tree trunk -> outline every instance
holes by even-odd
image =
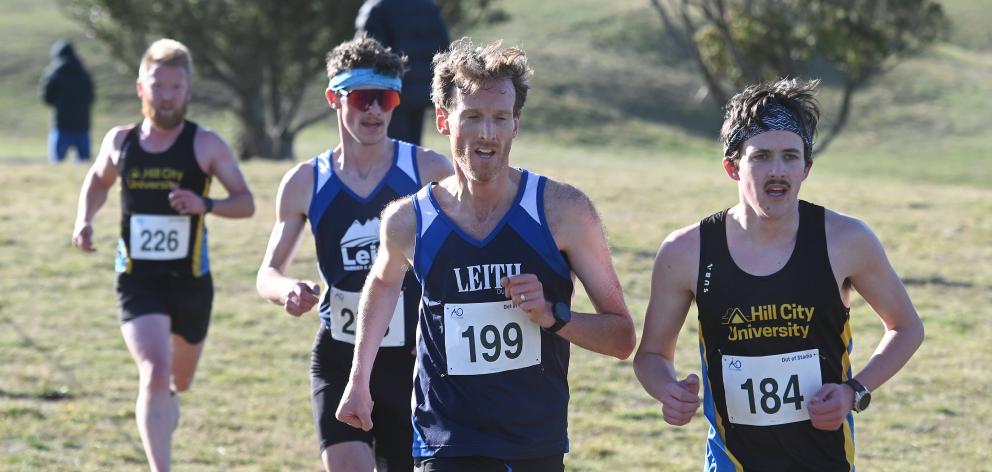
[[[258,157],[272,159],[277,157],[274,152],[275,148],[273,141],[269,134],[265,116],[264,102],[260,94],[241,96],[241,107],[242,111],[239,115],[241,127],[239,131],[238,146],[238,154],[242,160]]]
[[[275,145],[273,156],[274,158],[286,160],[294,160],[294,148],[295,132],[287,131],[283,131],[276,139],[273,144]]]
[[[829,145],[845,126],[849,116],[851,105],[852,96],[856,90],[865,81],[861,81],[849,79],[845,81],[843,94],[837,115],[837,118],[826,135],[819,140],[816,147],[813,151],[813,155],[815,156],[825,151]]]

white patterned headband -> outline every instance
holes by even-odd
[[[757,119],[751,120],[747,126],[737,126],[731,132],[724,146],[724,156],[729,157],[742,143],[759,134],[769,131],[779,130],[793,132],[801,138],[804,144],[804,158],[808,160],[812,158],[812,130],[803,124],[795,112],[787,107],[777,103],[771,103],[762,109]]]

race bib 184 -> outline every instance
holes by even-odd
[[[330,296],[331,314],[331,334],[333,339],[355,345],[358,325],[357,317],[360,292],[351,292],[342,290],[332,286]],[[405,343],[404,299],[402,290],[401,292],[385,335],[380,347],[402,347]]]
[[[818,348],[804,351],[757,357],[722,355],[722,368],[728,417],[730,423],[759,426],[766,426],[790,423],[808,420],[807,403],[822,385]]]
[[[541,360],[541,340],[540,327],[529,319],[524,311],[508,300],[496,302],[467,304],[445,304],[444,309],[444,330],[446,359],[449,375],[481,375],[519,369],[539,364]]]
[[[132,214],[130,220],[130,257],[135,260],[173,260],[185,258],[188,254],[189,245],[190,215],[160,215]]]

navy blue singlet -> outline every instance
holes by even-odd
[[[394,139],[393,164],[375,189],[365,198],[358,196],[341,181],[333,170],[332,151],[328,150],[312,160],[314,172],[314,193],[307,213],[314,236],[319,270],[325,288],[318,311],[322,324],[331,329],[333,340],[353,346],[357,329],[357,309],[358,297],[379,248],[379,230],[381,213],[388,203],[416,192],[420,187],[420,178],[416,162],[416,146]],[[419,285],[412,272],[407,274],[403,286],[403,302],[398,304],[382,347],[412,347],[417,320],[416,313],[420,292]]]
[[[527,318],[524,312],[506,298],[499,283],[503,276],[533,272],[542,283],[547,301],[570,303],[573,290],[570,265],[555,243],[548,226],[543,205],[546,178],[522,169],[519,191],[511,208],[489,236],[480,242],[462,231],[442,210],[432,194],[433,183],[413,196],[418,225],[413,269],[423,286],[417,344],[417,367],[414,382],[414,457],[484,456],[502,459],[526,459],[566,453],[568,448],[567,427],[569,342],[544,330]]]

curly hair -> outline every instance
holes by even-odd
[[[326,54],[326,65],[327,77],[331,78],[344,71],[361,68],[371,68],[377,73],[394,77],[403,77],[408,59],[406,55],[394,53],[391,48],[384,46],[378,41],[370,37],[365,32],[353,39],[340,44]]]
[[[455,91],[456,87],[464,93],[473,93],[490,81],[510,78],[515,90],[515,98],[513,112],[515,116],[519,116],[525,102],[529,88],[529,79],[534,71],[528,66],[526,54],[522,49],[515,47],[503,48],[501,40],[477,47],[469,37],[464,37],[451,44],[448,50],[435,55],[433,59],[434,73],[432,83],[431,98],[436,107],[451,110],[454,104]]]
[[[721,131],[720,139],[725,148],[732,145],[731,140],[736,129],[751,127],[754,123],[764,127],[762,117],[766,108],[772,105],[778,105],[788,109],[798,121],[801,128],[807,131],[810,142],[804,142],[804,159],[812,162],[812,138],[815,134],[819,115],[818,103],[815,97],[815,92],[820,80],[803,81],[796,79],[780,79],[774,82],[761,83],[749,86],[731,98],[726,107],[725,118]],[[741,156],[741,143],[726,150],[725,158],[737,163]]]

